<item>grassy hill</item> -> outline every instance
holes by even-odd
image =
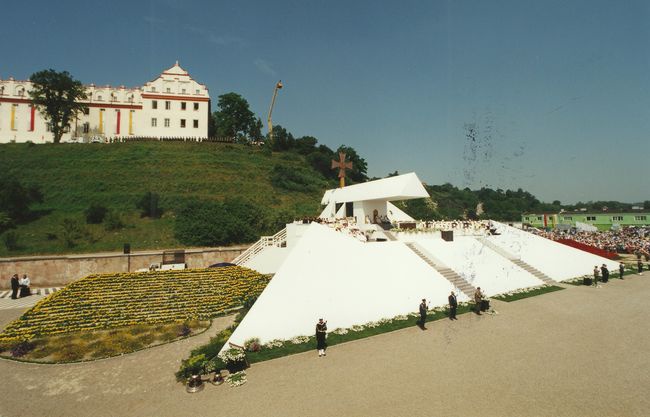
[[[304,157],[292,152],[270,154],[258,148],[243,145],[215,143],[137,142],[139,143],[34,145],[28,144],[12,144],[0,145],[0,173],[18,179],[23,185],[38,185],[44,196],[44,202],[31,207],[36,213],[35,219],[18,225],[14,230],[18,236],[18,248],[9,252],[4,245],[0,245],[0,256],[53,253],[109,251],[120,250],[124,242],[131,243],[133,250],[182,246],[174,236],[175,211],[186,201],[193,198],[220,201],[229,197],[241,197],[269,210],[295,216],[313,215],[318,213],[321,194],[330,184],[306,163]],[[101,225],[85,224],[84,211],[92,204],[98,204],[121,214],[125,227],[116,231],[108,231]],[[135,204],[148,191],[159,194],[164,213],[161,219],[141,218]],[[273,186],[273,172],[298,172],[301,181],[308,184],[304,191],[288,191],[285,187]],[[73,248],[67,248],[61,237],[63,220],[71,218],[83,223],[82,237]]]

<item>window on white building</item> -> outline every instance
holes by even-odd
[[[186,94],[186,89],[182,89],[182,94]]]
[[[153,127],[157,127],[157,118],[152,118],[151,121],[151,126]]]
[[[194,128],[198,128],[199,126],[199,121],[196,119],[194,119],[193,122],[193,126]]]
[[[85,107],[83,110],[83,114],[85,115],[89,115],[89,107]]]
[[[186,126],[186,120],[184,119],[180,119],[180,126],[181,128],[185,128]]]
[[[195,94],[199,95],[200,94],[200,90],[198,89],[196,89],[195,92]]]
[[[586,216],[586,221],[595,221],[596,219],[596,217],[594,216]]]
[[[157,109],[158,107],[157,102],[158,101],[154,100],[150,103],[152,104],[152,109]]]
[[[623,220],[623,216],[612,216],[612,221],[621,221]]]
[[[186,110],[186,104],[188,103],[184,102],[181,102],[181,110]]]
[[[170,127],[170,120],[169,118],[165,118],[164,121],[164,127]]]
[[[171,106],[170,101],[165,101],[165,108],[166,110],[170,110]]]
[[[193,103],[193,106],[195,111],[199,110],[199,103]]]
[[[87,122],[85,123],[83,123],[83,133],[85,134],[89,133],[90,128],[89,127],[89,123]]]
[[[647,220],[647,216],[643,215],[639,216],[635,216],[635,220],[638,221],[643,221]]]
[[[168,86],[166,89],[167,94],[168,93],[172,92],[171,91],[171,90]]]
[[[97,98],[98,101],[102,101],[102,96],[100,95],[98,95]]]
[[[156,92],[156,90],[155,86],[152,86],[151,88],[151,92]]]

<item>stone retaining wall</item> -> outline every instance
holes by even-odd
[[[13,274],[18,274],[21,278],[24,273],[29,276],[34,287],[42,287],[63,286],[90,274],[122,272],[132,272],[141,268],[145,268],[154,263],[162,262],[163,250],[138,251],[127,255],[118,252],[110,253],[51,256],[38,256],[7,258],[0,258],[0,289],[10,288],[10,279]],[[233,246],[227,247],[190,249],[185,250],[185,261],[188,268],[203,268],[219,262],[230,262],[249,246]]]

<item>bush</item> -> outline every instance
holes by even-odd
[[[70,218],[63,218],[61,225],[62,231],[61,235],[67,248],[71,248],[76,245],[76,241],[82,237],[84,231],[82,226],[78,220]]]
[[[244,347],[246,351],[251,352],[257,352],[261,350],[261,346],[260,339],[255,337],[249,339],[244,342]]]
[[[271,177],[271,182],[274,187],[284,189],[289,191],[306,192],[318,192],[327,187],[325,182],[320,178],[307,170],[303,168],[292,167],[288,167],[280,165],[275,165]]]
[[[239,199],[230,199],[222,202],[199,200],[191,200],[183,205],[177,213],[175,224],[175,237],[184,244],[196,246],[212,246],[239,243],[245,243],[257,240],[259,236],[271,232],[269,216],[262,208],[248,201]]]
[[[188,325],[187,323],[182,323],[178,328],[177,336],[180,337],[185,337],[191,334],[191,329]]]
[[[159,203],[160,198],[158,194],[150,192],[147,192],[136,204],[137,209],[141,210],[141,217],[159,218],[162,216],[163,210],[160,206]]]
[[[109,211],[106,216],[104,220],[104,224],[105,230],[109,231],[113,231],[121,229],[124,227],[124,224],[121,217],[118,213],[113,211]]]
[[[11,355],[14,357],[21,357],[32,351],[36,346],[34,343],[28,341],[24,341],[14,345],[11,349]]]
[[[93,204],[85,210],[86,223],[91,224],[99,224],[103,222],[107,214],[108,210],[106,207],[97,204]]]
[[[19,236],[17,232],[13,231],[9,231],[4,234],[4,235],[2,239],[5,246],[8,251],[11,251],[19,249]]]

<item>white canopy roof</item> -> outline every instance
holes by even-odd
[[[401,175],[354,185],[328,190],[324,194],[321,204],[326,205],[333,201],[335,203],[376,200],[396,201],[430,197],[415,172]]]

